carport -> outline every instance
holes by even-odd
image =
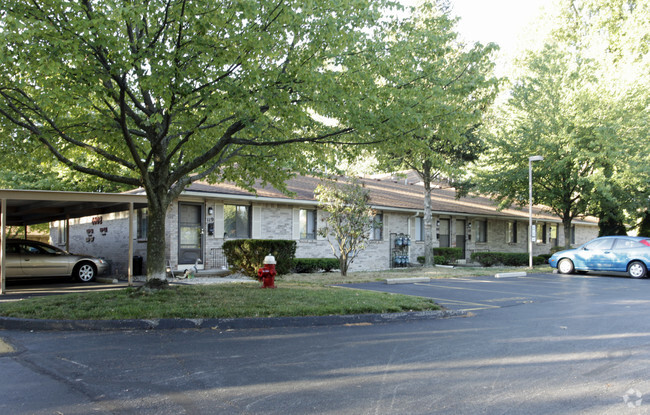
[[[129,286],[132,282],[133,260],[133,217],[135,209],[147,207],[146,195],[118,193],[93,193],[31,190],[0,190],[0,294],[5,294],[5,272],[6,226],[24,226],[82,217],[127,211],[129,212],[128,271]]]

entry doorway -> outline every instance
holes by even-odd
[[[203,228],[204,206],[201,204],[185,203],[179,203],[179,246],[178,265],[197,265],[197,268],[203,269]],[[183,269],[188,267],[179,267]]]
[[[466,220],[456,220],[456,247],[462,249],[461,259],[466,259]]]
[[[439,222],[439,234],[438,232],[439,247],[450,247],[450,219],[440,219]]]

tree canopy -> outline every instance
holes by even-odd
[[[495,98],[499,81],[493,76],[495,44],[484,46],[479,43],[469,46],[459,41],[455,29],[456,19],[452,19],[444,7],[429,4],[418,11],[410,21],[395,28],[390,57],[394,62],[394,72],[388,77],[399,85],[399,95],[411,97],[412,102],[417,102],[423,92],[434,98],[429,101],[430,109],[422,114],[415,129],[403,132],[398,142],[391,142],[376,154],[380,169],[392,171],[406,169],[415,171],[424,183],[425,194],[424,203],[425,265],[433,266],[433,234],[431,212],[431,193],[434,183],[463,175],[463,166],[477,158],[484,146],[477,132],[483,117]],[[408,33],[418,33],[414,40]],[[401,65],[396,62],[411,63]]]
[[[526,205],[528,197],[528,157],[541,154],[545,159],[534,164],[533,194],[536,202],[548,206],[551,211],[562,218],[566,243],[570,240],[571,221],[579,216],[592,215],[600,217],[603,233],[621,233],[623,221],[634,221],[640,207],[647,204],[649,178],[647,133],[648,75],[639,76],[632,82],[629,73],[642,75],[648,52],[635,43],[626,46],[625,37],[642,40],[648,34],[637,30],[640,22],[649,19],[647,2],[603,2],[596,0],[567,0],[560,3],[559,19],[545,18],[559,22],[539,48],[524,51],[516,66],[507,98],[491,114],[489,125],[489,150],[472,174],[481,191],[494,195],[505,205],[515,202]]]
[[[424,62],[406,52],[432,33],[417,26],[396,44],[390,34],[399,24],[390,12],[397,5],[387,0],[355,0],[343,2],[332,0],[228,0],[216,3],[205,0],[169,0],[164,2],[99,0],[77,2],[8,0],[3,3],[0,66],[0,121],[5,139],[15,143],[37,143],[68,168],[126,186],[141,186],[148,196],[149,208],[148,278],[165,279],[165,214],[170,204],[191,182],[231,180],[246,188],[258,179],[282,189],[286,177],[347,155],[354,158],[357,150],[352,144],[384,142],[418,130],[437,106],[443,89],[433,90],[405,88],[421,82],[422,77],[435,80],[439,73],[426,71],[396,79],[390,77],[401,67],[416,68]],[[332,148],[347,148],[332,158]]]

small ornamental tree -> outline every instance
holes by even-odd
[[[345,183],[340,183],[336,181],[327,181],[317,187],[314,193],[320,204],[320,208],[327,212],[327,216],[322,219],[324,226],[319,228],[318,234],[327,238],[334,255],[339,261],[341,275],[346,277],[349,266],[361,251],[365,249],[373,224],[374,212],[370,205],[369,191],[361,185],[357,179],[352,179]]]

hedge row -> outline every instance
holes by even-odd
[[[440,264],[447,265],[454,264],[455,262],[463,257],[463,250],[460,248],[443,247],[441,248],[433,248],[434,257],[442,257],[444,262]],[[435,263],[438,264],[438,262]]]
[[[264,258],[270,254],[274,256],[276,260],[276,270],[279,275],[290,273],[292,267],[296,249],[296,241],[290,240],[274,240],[252,239],[237,239],[224,242],[223,246],[223,250],[228,262],[233,269],[240,270],[246,275],[255,277],[259,268],[262,267]]]
[[[512,253],[490,252],[476,252],[471,255],[472,261],[479,262],[482,266],[487,267],[498,264],[501,264],[507,266],[525,266],[529,264],[529,253]],[[547,262],[546,258],[539,256],[535,256],[533,259],[533,265],[541,265]]]
[[[293,262],[293,272],[298,273],[311,273],[321,271],[327,272],[331,271],[340,267],[339,260],[335,258],[295,258]]]
[[[434,264],[439,265],[443,265],[447,264],[447,260],[448,259],[443,256],[438,256],[434,255]],[[418,263],[423,264],[425,263],[425,256],[418,256],[417,259]]]

